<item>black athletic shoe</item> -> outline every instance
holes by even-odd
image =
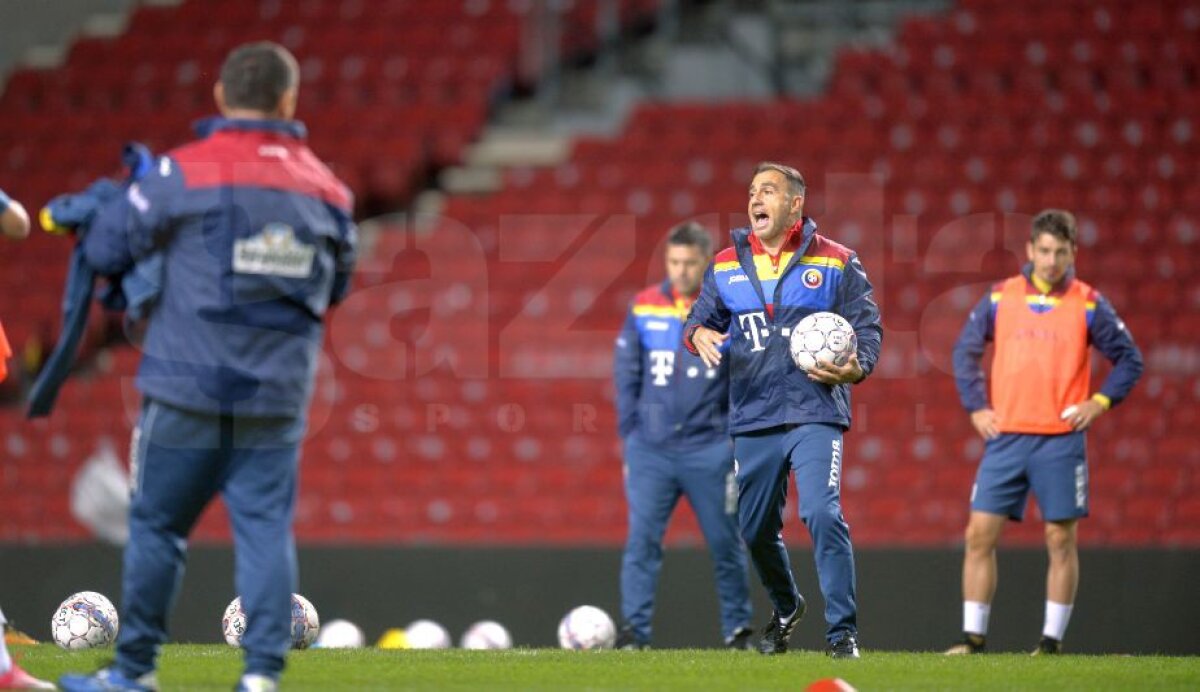
[[[725,648],[733,650],[753,650],[755,647],[752,640],[753,636],[753,631],[748,627],[742,627],[737,629],[734,633],[725,639]]]
[[[983,653],[986,649],[985,641],[985,637],[981,635],[970,633],[964,633],[963,640],[944,651],[944,655],[966,655]]]
[[[637,639],[631,627],[627,626],[623,626],[618,633],[615,645],[615,649],[620,650],[641,650],[649,648],[648,644]]]
[[[785,622],[777,612],[773,612],[771,619],[763,631],[762,637],[758,644],[758,652],[769,655],[786,653],[788,649],[788,642],[796,626],[803,616],[806,609],[806,602],[800,597],[796,612]]]
[[[1044,655],[1056,655],[1062,653],[1062,641],[1043,635],[1037,646],[1031,654],[1035,656]]]
[[[852,634],[846,633],[827,647],[827,654],[834,659],[856,659],[860,658],[860,654],[856,636]]]

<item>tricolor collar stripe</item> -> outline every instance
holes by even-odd
[[[632,308],[635,316],[675,317],[686,313],[686,311],[682,311],[678,308],[674,306],[644,305],[636,305]]]
[[[815,256],[802,256],[799,261],[800,264],[815,266],[819,266],[832,267],[840,270],[844,270],[845,264],[842,260],[833,257]]]

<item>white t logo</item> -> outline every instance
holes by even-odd
[[[745,338],[750,339],[753,344],[752,352],[760,351],[764,349],[763,343],[769,334],[768,330],[759,328],[766,325],[765,312],[758,312],[746,313],[738,316],[739,323],[743,331]]]
[[[650,372],[654,377],[653,384],[657,386],[666,386],[668,382],[668,378],[673,372],[673,367],[675,356],[674,350],[650,350],[649,355],[652,364],[650,368]]]

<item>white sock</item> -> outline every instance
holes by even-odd
[[[964,601],[963,608],[963,631],[967,633],[976,634],[984,637],[987,633],[990,614],[990,604],[973,601]]]
[[[4,639],[4,626],[7,622],[2,610],[0,610],[0,675],[6,674],[11,668],[12,663]]]
[[[240,686],[251,692],[272,692],[278,689],[276,681],[266,676],[255,674],[245,674],[241,677]]]
[[[1043,632],[1043,636],[1049,637],[1059,641],[1062,641],[1069,622],[1074,604],[1062,604],[1047,600]]]

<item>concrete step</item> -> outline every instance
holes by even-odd
[[[487,129],[479,142],[472,146],[465,157],[467,165],[475,167],[536,166],[547,166],[556,165],[566,160],[570,152],[570,141],[568,137],[549,131],[539,132],[521,128],[509,128],[493,126]]]
[[[3,19],[0,23],[0,74],[5,74],[10,68],[18,65],[35,68],[52,68],[61,65],[68,54],[71,41],[79,34],[106,37],[116,36],[125,28],[128,16],[134,5],[134,0],[57,0],[53,2],[19,2],[15,0],[3,0]]]
[[[449,194],[483,194],[498,191],[502,186],[502,177],[500,171],[492,166],[454,166],[443,169],[439,175],[439,189]]]

